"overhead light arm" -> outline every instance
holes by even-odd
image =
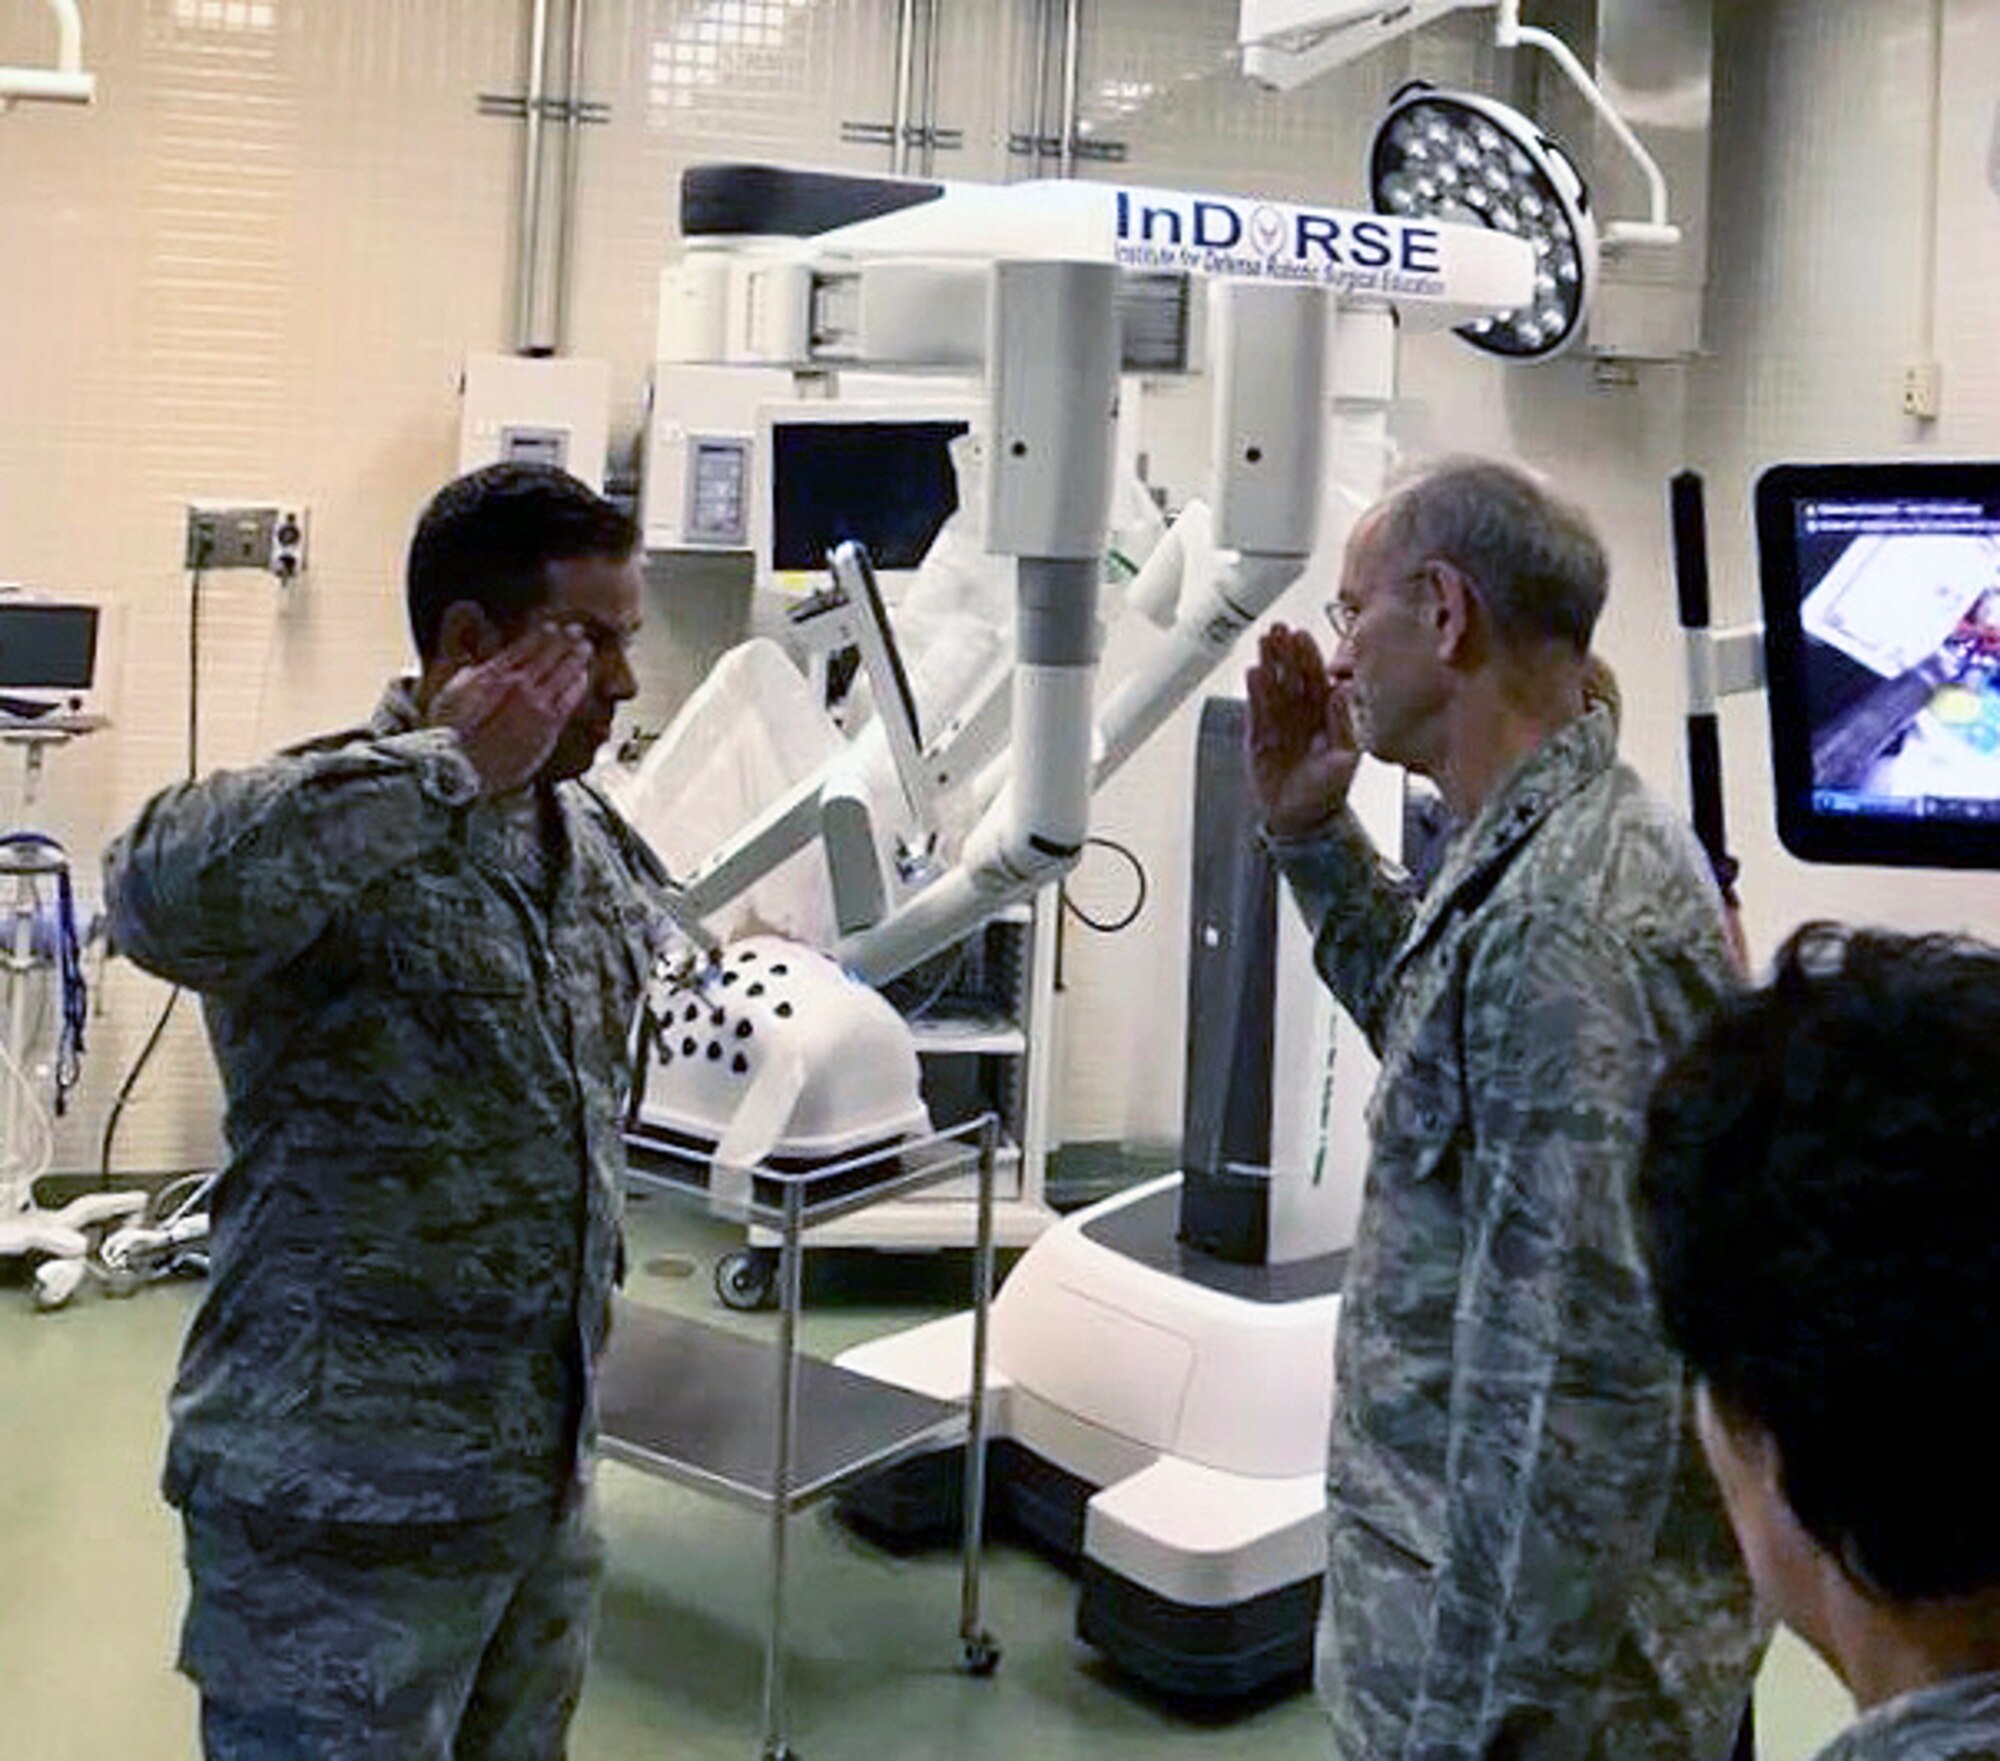
[[[1681,242],[1681,231],[1669,218],[1667,182],[1656,160],[1615,108],[1572,50],[1557,36],[1539,27],[1523,26],[1519,20],[1519,0],[1500,0],[1496,29],[1496,45],[1503,48],[1534,47],[1550,56],[1638,165],[1647,181],[1649,214],[1646,221],[1610,221],[1602,228],[1601,243],[1607,250],[1630,247],[1670,248]]]
[[[1648,186],[1648,218],[1643,221],[1610,221],[1602,230],[1602,242],[1607,248],[1670,247],[1680,243],[1681,230],[1670,221],[1667,184],[1658,164],[1568,45],[1549,31],[1520,23],[1520,0],[1338,0],[1241,0],[1238,37],[1246,76],[1279,90],[1291,90],[1449,13],[1487,5],[1496,5],[1495,43],[1502,48],[1532,47],[1550,55],[1641,170]]]
[[[1492,4],[1494,0],[1241,0],[1238,37],[1246,77],[1280,91],[1294,90],[1400,36],[1455,11]]]
[[[0,112],[8,108],[13,102],[30,100],[88,105],[95,98],[95,77],[82,69],[82,24],[76,0],[47,0],[57,22],[58,44],[56,64],[50,68],[0,66]]]

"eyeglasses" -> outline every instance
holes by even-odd
[[[1324,604],[1324,614],[1328,623],[1337,639],[1344,642],[1351,636],[1361,617],[1363,608],[1340,600],[1330,600]]]
[[[1383,596],[1384,589],[1377,588],[1366,604],[1356,604],[1338,599],[1327,601],[1322,608],[1327,621],[1338,640],[1343,642],[1351,637],[1370,604]],[[1407,589],[1426,580],[1434,565],[1426,562],[1409,571],[1395,583],[1395,595],[1402,598]],[[1476,585],[1467,578],[1467,585],[1476,591]]]

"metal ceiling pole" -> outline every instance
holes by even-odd
[[[569,0],[568,36],[563,95],[562,162],[556,253],[553,275],[553,344],[558,353],[569,347],[568,324],[579,177],[580,146],[588,0]]]
[[[935,175],[936,166],[937,103],[939,76],[940,37],[938,16],[940,0],[925,0],[925,71],[922,110],[922,171],[925,176]]]
[[[539,351],[535,333],[538,300],[542,197],[542,152],[546,88],[545,65],[549,24],[550,0],[532,0],[528,76],[526,87],[524,146],[514,291],[515,347],[517,353],[530,354]]]
[[[1060,151],[1060,176],[1072,178],[1075,172],[1081,84],[1080,47],[1082,0],[1065,0],[1063,67],[1063,96]]]
[[[892,170],[899,176],[909,171],[909,144],[914,66],[914,29],[916,0],[900,0],[896,36],[896,77],[892,123]]]
[[[1035,0],[1035,55],[1033,97],[1030,121],[1031,155],[1031,177],[1039,178],[1041,174],[1047,128],[1047,86],[1051,25],[1050,0]]]

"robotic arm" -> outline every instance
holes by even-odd
[[[663,338],[686,360],[823,373],[849,368],[982,375],[987,391],[986,548],[1014,560],[1016,654],[1004,719],[1010,744],[973,782],[979,817],[955,866],[872,910],[850,911],[868,889],[835,887],[843,930],[830,953],[852,977],[876,985],[901,974],[1067,872],[1084,847],[1092,791],[1133,755],[1305,569],[1317,530],[1327,433],[1365,500],[1380,481],[1393,379],[1395,308],[1418,309],[1447,323],[1523,307],[1534,295],[1536,256],[1526,240],[1481,228],[1232,197],[1068,182],[995,187],[733,167],[691,169],[682,185],[686,257],[663,281]],[[1221,280],[1215,343],[1214,506],[1191,503],[1131,585],[1131,602],[1163,632],[1147,658],[1101,706],[1095,700],[1099,587],[1111,499],[1122,354],[1118,283],[1125,272]],[[842,1030],[807,1046],[790,1018],[751,1021],[756,1058],[687,1054],[688,1031],[649,1074],[637,1129],[736,1166],[869,1135],[832,1126],[833,1095],[856,1076],[858,1035],[871,1034],[870,1073],[882,1073],[893,1010],[854,984]],[[839,802],[830,777],[812,777],[688,879],[685,903],[711,912],[817,836],[835,853]],[[694,1022],[751,1006],[741,963],[771,971],[773,948],[748,946],[683,974],[658,1016]],[[999,701],[986,698],[921,751],[925,788],[950,786],[1003,731]],[[848,1111],[875,1121],[901,1113],[876,1096]]]
[[[1337,422],[1379,425],[1393,377],[1393,302],[1453,319],[1519,306],[1533,289],[1534,257],[1524,241],[1480,229],[1228,197],[1066,182],[987,187],[735,167],[695,168],[682,190],[687,256],[664,286],[671,331],[687,358],[772,368],[982,372],[988,388],[987,544],[1016,561],[1018,657],[1007,714],[1012,754],[979,778],[982,815],[956,867],[840,940],[835,955],[861,978],[881,983],[958,940],[993,912],[1058,878],[1078,857],[1091,795],[1174,711],[1302,571],[1313,546],[1322,483],[1330,304],[1340,309],[1334,349]],[[1146,663],[1100,708],[1094,704],[1098,574],[1105,538],[1120,363],[1116,281],[1123,271],[1224,279],[1215,355],[1215,510],[1192,503],[1133,584],[1132,601],[1167,632]],[[812,779],[690,878],[689,900],[711,910],[821,833],[822,783]],[[988,704],[923,752],[929,775],[963,774],[963,742],[994,737],[999,707]]]

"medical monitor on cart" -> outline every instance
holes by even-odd
[[[751,533],[759,588],[804,596],[826,582],[827,556],[839,542],[852,539],[867,549],[887,600],[894,604],[959,502],[951,444],[975,429],[974,406],[964,402],[894,403],[846,400],[761,406],[757,414],[757,456],[764,466],[752,512]]]
[[[53,725],[45,719],[64,711],[73,716],[88,711],[97,668],[100,612],[96,605],[45,600],[11,585],[0,585],[0,721],[8,724]]]
[[[1756,500],[1779,828],[1785,847],[1805,860],[1933,867],[2000,867],[2000,463],[1896,463],[1775,466],[1759,480]]]

